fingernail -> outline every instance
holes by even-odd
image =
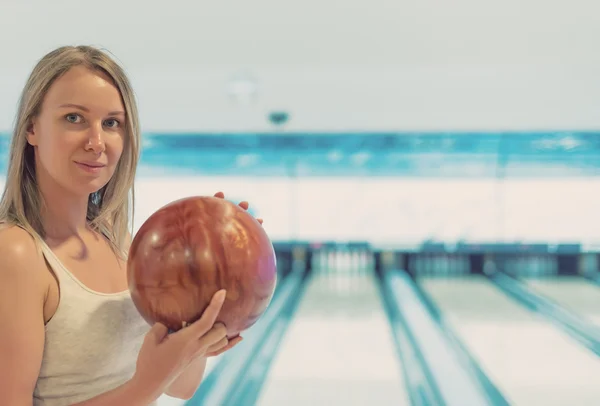
[[[225,289],[221,289],[218,293],[218,300],[223,303],[226,297],[226,291]]]

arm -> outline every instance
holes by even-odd
[[[197,358],[190,363],[186,368],[170,385],[165,393],[169,396],[184,399],[190,399],[198,389],[203,379],[206,367],[207,357],[215,357],[231,349],[242,341],[244,337],[238,336],[230,340],[224,339],[208,348],[207,353],[203,356]]]
[[[0,405],[31,406],[33,401],[33,394],[41,366],[45,342],[44,319],[43,310],[50,279],[43,257],[39,255],[33,240],[23,229],[14,227],[0,231],[0,323],[2,334],[0,334]],[[117,404],[125,404],[135,406],[147,405],[159,396],[151,393],[136,382],[131,381],[122,386],[76,406],[111,406]]]
[[[0,404],[18,405],[32,405],[32,396],[40,369],[44,346],[44,329],[43,310],[44,300],[47,289],[41,274],[33,241],[25,238],[19,230],[12,228],[0,231],[0,325],[2,329],[0,336]]]
[[[195,394],[203,379],[207,361],[206,357],[198,357],[189,364],[186,368],[169,386],[165,393],[169,396],[188,400]]]

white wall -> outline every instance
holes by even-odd
[[[193,130],[269,130],[265,115],[270,109],[290,109],[292,117],[288,130],[463,129],[600,128],[600,54],[597,49],[600,32],[600,5],[592,0],[510,0],[496,3],[470,0],[408,2],[388,0],[306,0],[298,3],[268,0],[213,2],[172,1],[165,3],[129,2],[106,0],[99,4],[60,0],[51,2],[4,0],[0,4],[0,131],[10,129],[20,88],[35,61],[51,48],[64,44],[89,43],[104,46],[116,54],[131,74],[139,97],[144,128],[150,131]],[[245,108],[234,105],[225,93],[227,80],[238,71],[249,71],[260,81],[257,104]]]
[[[222,190],[228,198],[236,202],[248,200],[256,216],[264,218],[264,226],[273,240],[294,239],[316,241],[365,241],[385,245],[418,244],[428,239],[453,243],[461,239],[471,242],[523,241],[528,242],[571,243],[575,242],[600,246],[600,218],[597,214],[600,206],[600,180],[580,179],[547,180],[533,179],[508,180],[502,183],[491,180],[476,180],[342,179],[263,179],[203,177],[161,178],[139,178],[136,184],[135,231],[158,208],[180,198],[196,195],[211,195]],[[0,178],[0,190],[5,182]]]
[[[264,226],[274,240],[295,239],[317,241],[367,241],[377,244],[417,244],[429,238],[453,243],[461,239],[475,242],[518,241],[559,243],[578,242],[589,244],[600,244],[600,218],[597,214],[600,203],[600,181],[585,179],[546,180],[532,179],[511,180],[501,183],[491,180],[438,180],[310,179],[292,180],[280,179],[190,178],[180,179],[150,178],[137,180],[136,230],[149,215],[161,206],[175,199],[192,195],[211,195],[221,190],[233,201],[248,200],[258,216],[264,218]]]

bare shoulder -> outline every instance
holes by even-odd
[[[36,244],[34,238],[25,230],[19,227],[11,225],[0,225],[0,253],[8,259],[32,259],[32,256],[38,256]]]
[[[21,228],[16,226],[0,226],[0,258],[2,258],[0,269],[0,281],[4,281],[8,278],[27,278],[29,282],[36,286],[38,281],[42,285],[46,280],[43,272],[46,269],[43,257],[39,251],[34,239],[28,232]],[[39,275],[39,279],[34,277]]]

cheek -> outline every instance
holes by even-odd
[[[108,160],[110,165],[116,165],[122,155],[124,148],[124,137],[116,137],[106,141],[106,152]]]
[[[48,131],[40,135],[37,142],[37,152],[46,165],[56,165],[56,163],[62,161],[57,159],[57,157],[64,157],[73,147],[68,140],[56,133],[51,131]]]

